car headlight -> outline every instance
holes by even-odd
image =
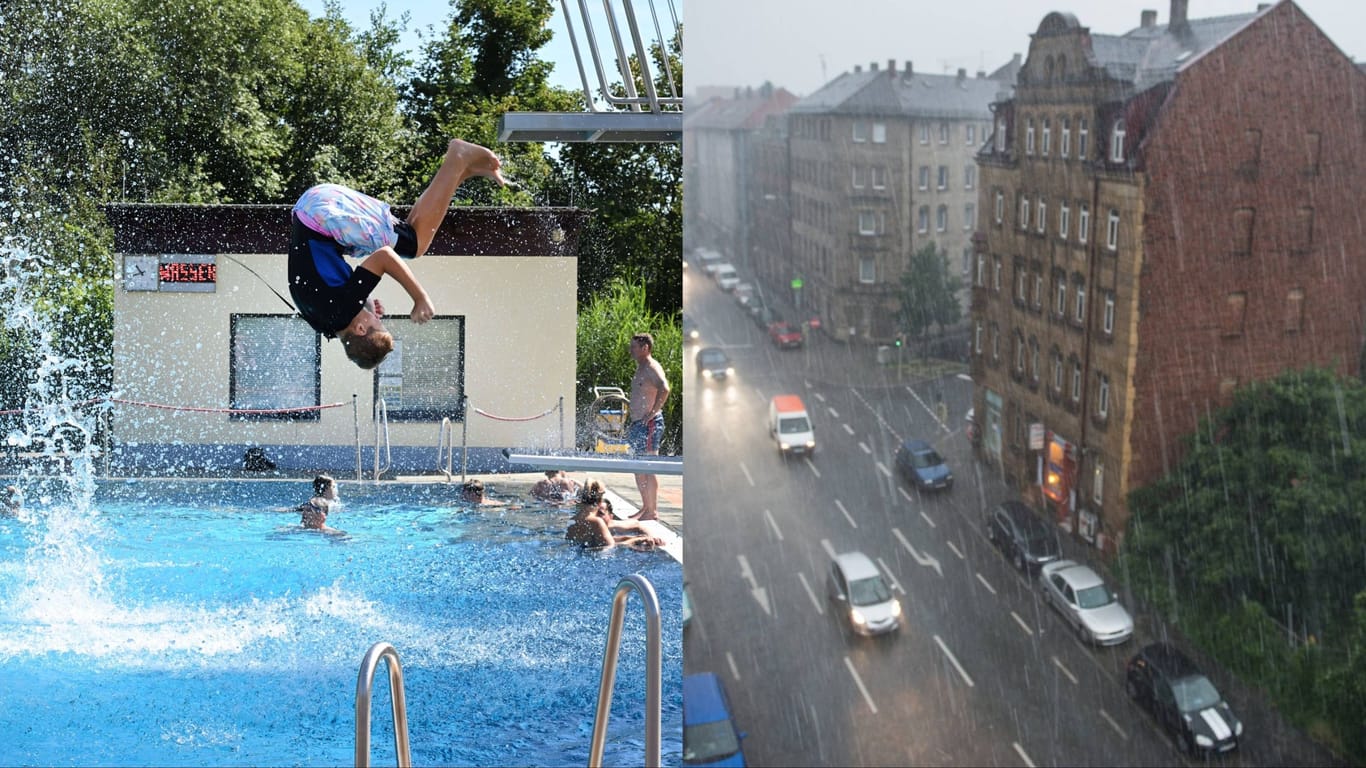
[[[726,374],[729,376],[734,374],[734,371],[733,367],[728,367],[726,370]]]
[[[856,625],[862,625],[866,624],[866,619],[860,610],[851,608],[850,615],[851,622]]]
[[[692,330],[689,334],[690,338],[695,339],[699,338],[700,333],[696,330]]]
[[[807,441],[806,446],[809,449],[814,449],[815,445],[815,441]]]
[[[704,369],[702,373],[703,373],[703,376],[707,378],[711,378],[713,374],[712,371],[708,370],[709,369]]]
[[[902,608],[900,602],[895,599],[892,603],[891,613],[895,617],[900,617],[902,614]]]
[[[1243,723],[1239,720],[1235,720],[1235,725],[1234,729],[1235,735],[1241,737],[1243,730]]]
[[[1202,734],[1195,736],[1195,741],[1198,746],[1205,747],[1212,747],[1213,743],[1212,739]]]

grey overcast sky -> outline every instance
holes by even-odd
[[[1013,53],[1027,55],[1030,36],[1050,11],[1067,11],[1095,34],[1121,34],[1139,25],[1141,10],[1156,10],[1158,24],[1168,23],[1171,0],[688,0],[684,16],[685,91],[690,94],[704,86],[757,86],[767,81],[804,97],[855,65],[885,67],[888,59],[896,59],[898,70],[910,59],[917,71],[936,73],[954,72],[959,68],[991,71],[1010,60]],[[1366,62],[1366,0],[1293,0],[1347,55]],[[1258,0],[1188,0],[1188,19],[1255,12]]]

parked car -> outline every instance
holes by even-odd
[[[749,307],[751,317],[760,328],[766,329],[772,324],[781,320],[781,316],[769,306],[761,303],[756,302]]]
[[[721,253],[711,249],[699,248],[694,253],[694,258],[698,266],[702,269],[703,273],[709,276],[711,275],[715,267],[725,261]]]
[[[924,490],[943,489],[951,489],[953,484],[953,476],[943,459],[931,445],[925,441],[917,439],[908,439],[899,447],[895,457],[895,463],[898,469],[918,487]]]
[[[988,515],[986,531],[989,540],[1002,551],[1020,571],[1027,574],[1036,572],[1045,564],[1060,558],[1060,545],[1055,527],[1043,522],[1023,503],[1016,501],[1006,501],[994,508]]]
[[[704,347],[697,352],[695,359],[698,376],[713,380],[724,380],[735,373],[727,354],[720,347]]]
[[[731,291],[733,296],[741,306],[747,306],[751,301],[755,300],[755,292],[753,284],[747,282],[741,281]]]
[[[899,628],[902,611],[900,603],[892,594],[880,571],[868,556],[860,552],[850,552],[835,556],[831,564],[827,582],[829,598],[837,605],[837,612],[847,621],[854,632],[864,635],[876,635],[891,632]]]
[[[688,314],[684,313],[682,317],[682,331],[684,344],[696,343],[699,339],[700,335],[699,330],[696,324]]]
[[[1106,646],[1124,643],[1130,639],[1134,628],[1133,619],[1114,594],[1095,571],[1089,567],[1070,560],[1057,560],[1043,566],[1040,573],[1040,583],[1045,600],[1053,605],[1084,641]]]
[[[1197,757],[1236,749],[1244,727],[1215,687],[1190,659],[1169,643],[1155,643],[1145,647],[1129,660],[1126,673],[1126,690],[1129,696],[1150,710],[1160,725],[1172,735],[1180,751]]]
[[[730,264],[727,263],[716,266],[712,273],[719,287],[726,291],[732,290],[740,281],[737,270]]]
[[[685,675],[683,682],[683,762],[687,765],[716,766],[746,766],[740,741],[748,735],[737,729],[732,718],[729,702],[720,678],[712,672]]]
[[[776,346],[783,349],[800,347],[803,343],[803,336],[801,330],[784,321],[778,321],[768,326],[768,333],[770,338]]]

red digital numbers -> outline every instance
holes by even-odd
[[[216,283],[216,264],[210,263],[161,263],[159,267],[159,278],[161,282],[182,283]]]

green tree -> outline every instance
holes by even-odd
[[[931,242],[926,244],[912,254],[909,268],[900,278],[901,287],[898,326],[922,342],[922,348],[927,356],[930,331],[937,326],[940,331],[960,320],[962,312],[957,295],[962,286],[960,279],[949,270],[947,254]]]

